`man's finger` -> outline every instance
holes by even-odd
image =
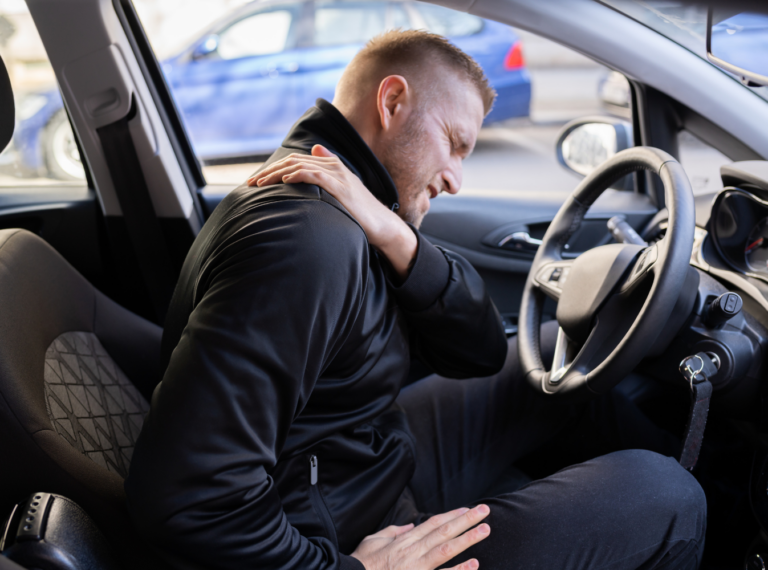
[[[448,540],[458,536],[468,529],[476,525],[490,514],[490,508],[486,505],[478,505],[460,516],[447,521],[440,525],[432,532],[424,538],[425,549],[429,550],[442,544]]]
[[[477,570],[479,567],[479,562],[475,559],[471,559],[463,563],[449,569],[447,570]]]
[[[301,155],[294,158],[290,157],[276,162],[266,167],[261,171],[250,177],[247,181],[248,186],[255,186],[259,180],[269,177],[275,173],[287,168],[307,166],[325,168],[331,170],[335,170],[340,163],[336,161],[323,158],[306,155]]]
[[[260,173],[259,175],[249,179],[248,184],[250,186],[262,186],[279,183],[283,177],[300,169],[305,168],[310,165],[298,164],[287,166],[277,170],[267,173]]]
[[[412,537],[414,541],[419,540],[430,534],[442,525],[465,514],[470,509],[463,507],[458,509],[437,515],[432,517],[414,529]]]
[[[392,525],[385,528],[373,535],[370,536],[373,538],[394,538],[411,530],[414,528],[414,524],[412,523],[407,525],[401,526]]]
[[[336,195],[339,191],[338,180],[333,177],[323,170],[309,170],[303,167],[302,169],[282,177],[282,181],[286,183],[304,183],[319,186],[338,199]]]
[[[319,145],[314,145],[311,151],[311,155],[315,157],[332,158],[336,158],[336,156],[323,146],[318,144]]]
[[[449,561],[470,547],[488,537],[490,533],[490,526],[484,523],[476,527],[453,539],[438,545],[431,549],[424,557],[430,568],[436,568]]]

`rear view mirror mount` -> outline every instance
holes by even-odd
[[[716,9],[710,8],[708,12],[706,46],[708,60],[722,69],[739,76],[744,84],[750,87],[768,86],[768,58],[765,53],[768,48],[768,9],[751,3],[740,6],[738,2],[726,9]]]

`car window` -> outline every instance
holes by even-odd
[[[462,192],[571,192],[581,179],[558,165],[554,146],[561,128],[570,120],[594,114],[630,113],[623,101],[619,83],[610,97],[609,69],[569,49],[539,36],[476,16],[412,0],[315,0],[304,4],[282,0],[260,0],[251,11],[244,0],[135,0],[140,19],[157,55],[208,183],[233,188],[249,177],[280,144],[292,126],[319,97],[332,101],[339,78],[361,44],[380,32],[394,28],[425,28],[444,35],[478,61],[499,95],[481,131],[474,153],[464,163]],[[218,30],[221,57],[233,55],[211,66],[189,56],[192,51]],[[244,15],[252,14],[272,14],[269,25],[245,23]],[[288,48],[296,36],[299,48],[276,52],[285,40]],[[293,15],[287,37],[285,16],[275,15],[287,10]],[[246,49],[263,53],[257,58],[240,58]],[[239,40],[228,45],[227,29]],[[227,45],[236,46],[236,51],[227,53]],[[261,34],[261,26],[270,30]]]
[[[278,53],[286,49],[293,16],[291,10],[275,10],[249,16],[238,21],[219,34],[219,41],[217,53],[223,60]]]
[[[474,35],[480,32],[483,27],[483,20],[476,16],[453,10],[441,6],[430,4],[418,3],[418,9],[425,22],[427,29],[434,33],[448,37],[458,37]]]
[[[401,3],[393,3],[390,7],[390,19],[388,27],[394,29],[410,29],[415,27],[411,21],[404,7]]]
[[[15,128],[12,141],[0,156],[0,187],[34,186],[68,185],[85,186],[85,175],[81,159],[68,117],[65,111],[54,73],[25,2],[7,2],[0,4],[0,54],[9,74],[14,94],[15,112]]]
[[[387,30],[387,4],[382,2],[366,2],[362,3],[346,2],[317,2],[315,6],[314,45],[322,47],[339,45],[362,44],[372,37]]]

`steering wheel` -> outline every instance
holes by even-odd
[[[561,207],[548,229],[536,254],[523,291],[518,337],[520,362],[527,381],[538,391],[552,397],[580,400],[604,393],[613,387],[639,364],[663,329],[673,310],[688,273],[695,228],[695,211],[692,190],[683,168],[670,154],[652,147],[635,147],[617,153],[586,177]],[[588,209],[607,188],[626,175],[640,169],[658,173],[663,183],[669,216],[667,232],[663,239],[649,247],[627,244],[609,244],[591,249],[574,259],[563,259],[564,246],[579,228]],[[556,316],[559,327],[552,366],[549,371],[542,360],[539,334],[543,304],[546,296],[557,302]]]

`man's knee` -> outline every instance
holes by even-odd
[[[706,523],[707,507],[704,492],[694,477],[673,458],[663,456],[654,452],[643,450],[624,450],[604,456],[593,460],[601,464],[601,468],[613,473],[619,482],[618,497],[622,497],[622,508],[631,508],[638,519],[654,525],[665,524],[675,526],[674,533],[681,538],[686,537],[703,540]]]

